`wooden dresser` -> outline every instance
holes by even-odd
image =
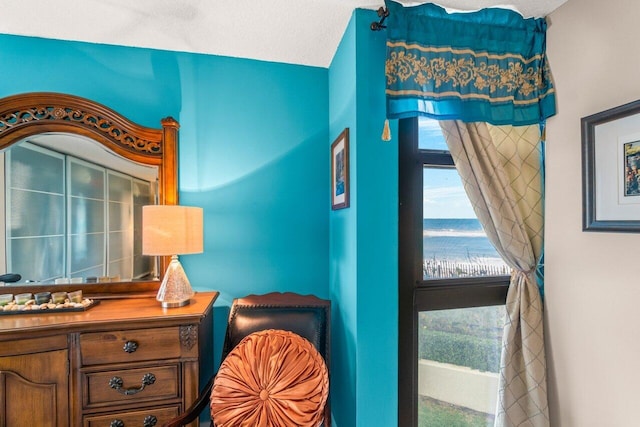
[[[0,427],[35,426],[131,427],[158,427],[181,412],[196,399],[199,389],[213,373],[213,303],[218,296],[218,292],[196,293],[188,306],[163,310],[154,298],[117,299],[101,301],[98,305],[84,312],[0,316]]]

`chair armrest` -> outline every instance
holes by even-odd
[[[163,427],[181,427],[195,420],[209,403],[215,376],[213,376],[202,391],[194,403],[179,416],[164,424]]]

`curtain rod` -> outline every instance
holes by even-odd
[[[383,7],[380,7],[377,11],[378,16],[381,18],[378,22],[375,22],[375,21],[371,23],[370,28],[373,31],[379,31],[387,27],[385,26],[387,25],[383,25],[385,20],[389,15],[389,10]]]

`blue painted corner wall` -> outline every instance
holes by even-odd
[[[336,426],[356,426],[357,364],[357,318],[358,314],[357,293],[358,276],[357,271],[357,238],[358,186],[357,173],[358,167],[356,146],[358,131],[356,124],[357,99],[356,88],[356,46],[355,21],[352,17],[329,67],[329,126],[331,139],[327,144],[328,151],[332,142],[345,128],[349,128],[349,143],[350,207],[330,212],[329,290],[333,308],[332,313],[332,372],[331,382],[333,419]]]
[[[162,117],[172,116],[180,122],[179,159],[179,203],[205,208],[205,253],[180,257],[195,290],[221,292],[214,311],[215,366],[219,361],[229,304],[233,298],[247,294],[280,291],[311,293],[332,300],[332,365],[331,394],[335,427],[369,426],[394,427],[397,423],[397,141],[382,142],[380,138],[384,117],[384,33],[370,32],[369,23],[378,19],[374,11],[355,10],[329,69],[225,57],[7,35],[0,36],[0,97],[26,92],[44,91],[68,93],[98,101],[144,126],[159,127]],[[330,144],[345,127],[350,128],[351,182],[351,207],[336,211],[330,211]]]
[[[396,125],[392,123],[392,140],[385,143],[381,139],[385,116],[385,77],[386,33],[370,31],[370,23],[379,19],[374,11],[357,9],[351,19],[329,69],[329,109],[330,133],[334,139],[345,127],[350,129],[350,142],[351,207],[330,213],[330,296],[337,306],[334,310],[333,345],[343,351],[333,352],[332,389],[342,399],[333,405],[334,419],[337,426],[378,426],[391,427],[397,425],[397,315],[398,154]]]

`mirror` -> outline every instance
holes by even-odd
[[[19,147],[22,152],[26,147],[51,151],[89,164],[107,170],[114,170],[117,178],[123,174],[149,182],[157,179],[157,189],[151,189],[154,198],[161,204],[177,204],[177,154],[178,122],[169,117],[161,120],[161,129],[146,128],[136,124],[109,108],[90,100],[70,95],[54,93],[27,93],[0,99],[0,150],[7,152],[9,156],[17,156],[17,150],[11,151],[11,147]],[[49,289],[54,285],[56,290],[67,290],[82,289],[84,293],[95,297],[128,294],[156,292],[160,282],[152,279],[113,281],[113,277],[98,283],[44,284],[23,283],[18,285],[23,292],[36,292]],[[161,257],[156,270],[161,273],[165,271],[170,257]],[[38,213],[20,212],[21,222],[37,217]],[[7,272],[18,273],[28,279],[29,272]]]

